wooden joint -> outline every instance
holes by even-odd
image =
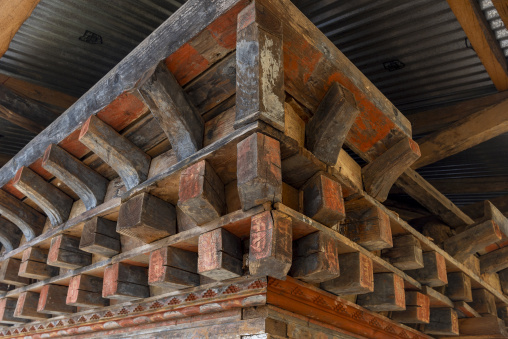
[[[21,260],[14,258],[8,258],[2,262],[0,269],[0,282],[16,286],[22,286],[30,284],[30,279],[23,277],[18,275],[20,270]]]
[[[41,313],[37,311],[39,300],[40,294],[36,292],[30,291],[25,291],[27,292],[22,292],[19,296],[16,307],[14,313],[15,317],[28,319],[35,320],[42,320],[46,319],[51,316],[48,314]]]
[[[457,313],[451,308],[431,308],[430,313],[430,320],[429,324],[425,325],[423,332],[427,334],[434,335],[448,335],[455,336],[459,334],[459,323]]]
[[[400,311],[405,310],[406,306],[405,298],[404,283],[403,278],[393,273],[376,273],[374,276],[374,288],[373,292],[359,295],[357,301],[358,304],[372,311],[378,312],[383,311]]]
[[[116,231],[116,222],[99,217],[95,217],[85,223],[79,245],[79,249],[88,253],[97,254],[107,257],[111,257],[121,252],[120,236]]]
[[[469,302],[473,301],[472,295],[471,282],[470,278],[462,272],[451,272],[447,274],[448,283],[446,289],[446,295],[453,301],[462,301]]]
[[[482,288],[478,289],[472,289],[472,297],[473,301],[468,304],[480,314],[483,316],[489,315],[493,315],[497,316],[496,300],[494,295],[487,290]]]
[[[65,303],[68,305],[88,308],[108,306],[109,304],[109,299],[102,298],[103,279],[98,277],[81,274],[82,275],[73,276],[70,281]]]
[[[200,284],[200,278],[197,270],[198,254],[196,253],[184,250],[174,247],[164,247],[150,253],[150,257],[148,277],[148,284],[177,290],[190,287],[197,286]]]
[[[430,319],[430,301],[428,296],[422,293],[415,291],[405,291],[406,311],[397,311],[392,313],[391,319],[398,322],[406,324],[406,323],[413,324],[425,324],[429,323]]]
[[[0,323],[3,324],[13,324],[11,325],[23,324],[29,321],[28,319],[20,318],[14,316],[14,314],[17,302],[17,299],[11,298],[0,298]]]
[[[33,279],[42,280],[50,278],[59,274],[59,268],[50,266],[47,263],[48,254],[48,250],[36,247],[31,247],[24,250],[19,270],[19,276],[28,278]]]
[[[407,274],[415,279],[422,284],[434,287],[446,285],[448,281],[447,278],[446,263],[444,257],[440,254],[436,252],[424,252],[423,255],[423,261],[424,267],[420,269],[406,271]]]
[[[105,298],[111,299],[130,300],[146,298],[150,296],[150,289],[148,285],[148,270],[144,267],[130,265],[122,263],[117,263],[106,267],[104,274],[104,281],[102,295]]]
[[[321,283],[321,288],[329,292],[340,295],[362,294],[372,292],[374,291],[374,281],[373,264],[372,259],[359,252],[354,252],[352,253],[346,253],[338,255],[340,271],[340,276],[331,280]]]
[[[394,266],[402,270],[407,270],[420,269],[424,267],[423,254],[420,242],[417,238],[410,234],[404,235],[393,238],[393,248],[389,249],[384,249],[381,256],[386,259]]]
[[[92,262],[92,255],[79,249],[80,238],[63,234],[57,236],[52,238],[47,261],[48,265],[54,266],[67,269],[75,269],[90,265]]]
[[[40,294],[37,308],[37,312],[46,314],[59,315],[72,313],[76,313],[76,307],[71,305],[66,305],[66,300],[68,292],[68,287],[59,285],[47,284],[42,287]]]

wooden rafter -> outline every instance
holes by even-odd
[[[448,0],[448,3],[462,27],[475,51],[482,62],[496,88],[500,91],[508,90],[508,68],[504,54],[500,47],[481,10],[479,3],[475,0]]]
[[[39,0],[22,0],[18,1],[4,0],[0,0],[0,58],[4,55],[8,48],[15,34],[24,22],[31,14],[39,2]]]

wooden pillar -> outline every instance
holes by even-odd
[[[344,220],[345,216],[345,209],[341,186],[338,182],[321,173],[317,173],[302,187],[303,197],[303,210],[304,214],[326,226],[330,227]]]
[[[176,214],[175,207],[169,203],[147,193],[143,193],[133,197],[121,205],[119,213],[116,231],[121,234],[138,239],[146,243],[150,243],[157,240],[167,237],[176,233]]]
[[[98,277],[81,274],[71,278],[65,303],[68,305],[83,307],[101,307],[109,305],[109,300],[102,297],[103,279]]]
[[[148,284],[177,290],[189,287],[198,286],[200,283],[200,278],[197,269],[198,253],[188,251],[174,247],[164,247],[150,253],[150,259],[148,277]]]
[[[259,133],[255,133],[238,143],[237,148],[238,157],[237,160],[237,179],[238,191],[243,210],[247,210],[258,205],[268,202],[274,203],[282,201],[282,178],[281,169],[280,146],[279,141]]]
[[[42,167],[59,179],[76,193],[83,202],[87,210],[95,207],[102,203],[104,199],[109,181],[58,146],[52,143],[46,150],[43,158]]]
[[[39,313],[37,310],[39,299],[39,293],[31,291],[25,291],[27,292],[22,292],[19,296],[16,307],[14,312],[14,316],[16,317],[34,320],[43,320],[49,318],[50,316],[49,314]]]
[[[47,263],[48,254],[48,250],[43,249],[36,247],[31,247],[22,252],[23,254],[19,270],[19,276],[34,279],[43,280],[55,276],[59,274],[59,270],[57,267],[49,266]]]
[[[394,266],[402,270],[407,270],[420,269],[424,267],[423,256],[421,245],[418,239],[410,234],[404,235],[393,238],[393,248],[389,249],[384,249],[381,256],[386,259]]]
[[[322,232],[318,231],[297,240],[293,242],[293,261],[289,275],[297,279],[311,283],[319,283],[333,279],[340,275],[338,253],[338,244],[336,240],[327,235]]]
[[[15,325],[19,324],[23,324],[29,321],[28,319],[20,318],[14,316],[14,312],[17,304],[17,299],[9,298],[0,298],[0,324],[11,324]]]
[[[188,216],[194,220],[197,225],[201,225],[218,218],[225,212],[226,206],[224,185],[209,163],[205,160],[203,160],[183,170],[180,179],[178,207]]]
[[[0,217],[0,242],[3,246],[6,252],[9,252],[18,247],[20,243],[21,238],[23,234],[19,228],[15,224],[4,218]]]
[[[48,255],[48,259],[47,261],[48,265],[69,269],[75,269],[90,265],[92,262],[92,255],[79,249],[80,238],[63,234],[51,238],[51,246]]]
[[[199,235],[198,254],[198,273],[209,278],[220,281],[241,276],[243,274],[242,265],[242,255],[241,239],[222,228],[220,228],[209,232]]]
[[[149,156],[126,138],[121,135],[108,125],[95,116],[91,116],[84,124],[81,129],[79,140],[105,162],[115,170],[122,179],[127,190],[131,189],[146,180],[148,173],[151,160]]]
[[[430,319],[430,304],[429,297],[426,295],[416,291],[405,291],[406,311],[397,311],[392,313],[391,319],[398,322],[403,323],[409,323],[411,324],[416,323],[425,324],[429,323]]]
[[[448,335],[455,336],[459,334],[459,325],[457,313],[451,308],[431,308],[430,313],[430,320],[429,324],[425,325],[423,332],[427,334],[434,335]]]
[[[414,270],[410,270],[406,271],[406,273],[421,283],[433,287],[447,285],[447,278],[446,263],[444,257],[440,254],[436,252],[424,252],[423,257],[424,267],[420,269]]]
[[[188,100],[187,96],[173,75],[168,69],[164,61],[158,65],[150,76],[139,89],[139,91],[150,110],[167,136],[176,155],[178,160],[182,160],[190,156],[202,147],[204,127],[204,123],[199,113],[192,103]]]
[[[102,296],[109,299],[132,300],[146,298],[150,296],[150,290],[148,284],[148,270],[144,267],[130,265],[122,263],[117,263],[106,267],[104,274],[104,281],[103,285]]]
[[[43,286],[41,290],[37,308],[37,312],[41,313],[57,315],[67,314],[76,312],[76,306],[66,305],[66,299],[68,291],[68,287],[58,285],[48,284]]]
[[[360,198],[346,203],[346,220],[338,226],[339,232],[369,250],[379,250],[392,247],[393,243],[389,216],[377,206],[372,206],[365,198]]]
[[[95,217],[85,223],[79,245],[79,249],[88,253],[97,254],[107,257],[111,257],[121,252],[120,236],[116,231],[116,222],[99,217]]]
[[[340,271],[340,276],[334,279],[321,283],[321,288],[329,292],[340,295],[361,294],[372,292],[374,289],[374,283],[373,264],[372,260],[363,254],[358,252],[357,252],[338,255]]]
[[[30,241],[41,233],[44,227],[46,217],[34,209],[8,193],[1,189],[0,190],[0,214],[13,223],[22,231],[27,241]]]
[[[282,44],[282,24],[279,18],[272,13],[259,2],[255,0],[238,14],[236,57],[237,82],[236,93],[236,117],[234,127],[239,128],[257,120],[261,120],[284,132],[284,72]]]
[[[267,211],[252,217],[251,222],[249,253],[249,271],[251,275],[258,275],[271,276],[279,279],[283,278],[288,274],[292,261],[292,222],[289,217],[277,211]]]
[[[359,112],[354,95],[347,89],[341,86],[338,82],[333,82],[327,92],[313,116],[306,125],[306,146],[317,158],[329,165],[334,166],[337,162],[340,151],[350,129],[357,117]]]
[[[21,260],[17,259],[11,257],[3,261],[0,268],[0,282],[16,286],[21,286],[28,285],[31,281],[27,278],[25,278],[18,275],[19,269],[20,271]]]
[[[390,148],[372,162],[362,168],[362,173],[365,191],[374,198],[381,202],[385,201],[391,188],[401,174],[421,156],[418,144],[410,138],[406,137]]]
[[[472,302],[472,296],[471,281],[469,277],[462,272],[452,272],[447,274],[448,284],[446,288],[446,295],[453,301],[459,301]]]
[[[358,304],[372,311],[378,312],[383,311],[398,311],[405,310],[406,305],[405,301],[404,280],[399,276],[393,273],[376,273],[374,276],[374,291],[366,294],[362,294],[358,296],[357,301]]]

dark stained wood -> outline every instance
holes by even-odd
[[[155,69],[152,74],[146,76],[146,80],[138,89],[147,105],[155,117],[166,134],[176,154],[178,160],[182,160],[193,154],[202,147],[204,124],[202,119],[199,113],[192,103],[188,100],[183,90],[173,75],[162,61]]]
[[[464,301],[457,301],[459,302],[454,302],[454,310],[455,310],[457,314],[459,319],[464,318],[468,318],[481,317],[481,315],[477,312],[468,304]]]
[[[40,292],[40,294],[37,308],[37,312],[41,313],[57,315],[67,314],[76,312],[76,306],[66,305],[66,299],[68,291],[68,287],[59,285],[49,284],[43,286]]]
[[[147,179],[148,172],[150,164],[150,157],[126,138],[121,135],[108,125],[95,116],[91,116],[82,127],[80,132],[79,141],[90,149],[106,163],[114,169],[122,179],[127,189],[128,190],[136,186]]]
[[[306,147],[319,159],[325,163],[332,166],[336,164],[338,159],[339,153],[343,145],[348,133],[356,118],[359,112],[354,95],[347,89],[342,86],[337,82],[333,82],[327,92],[313,116],[306,125]]]
[[[465,259],[469,256],[502,239],[503,235],[500,230],[498,225],[491,220],[487,220],[456,235],[447,239],[444,243],[444,250],[457,260],[461,261]]]
[[[299,148],[298,153],[292,155],[282,160],[282,171],[283,181],[288,184],[299,189],[313,176],[320,171],[326,172],[327,166],[316,158],[311,152],[304,148]]]
[[[80,238],[63,234],[57,236],[52,238],[47,261],[48,265],[69,269],[75,269],[90,265],[92,262],[92,255],[79,249]]]
[[[235,128],[239,128],[257,120],[261,120],[284,132],[284,71],[282,41],[282,24],[279,18],[262,5],[262,1],[255,0],[238,14],[238,24],[236,54],[237,70],[236,111]]]
[[[237,144],[237,150],[238,154],[237,163],[237,179],[239,196],[244,211],[266,202],[271,202],[273,203],[282,201],[282,180],[281,169],[280,146],[279,141],[259,133],[255,133]]]
[[[102,296],[109,299],[131,300],[135,299],[146,298],[150,296],[150,290],[148,284],[148,275],[147,268],[143,267],[130,265],[122,263],[117,263],[107,267],[104,271],[104,281],[103,285]]]
[[[43,179],[43,178],[27,167],[21,167],[14,178],[13,186],[33,201],[43,210],[50,220],[52,225],[56,226],[64,222],[68,219],[73,203],[73,199],[51,184]]]
[[[340,295],[359,294],[368,293],[374,291],[374,285],[373,264],[372,260],[363,254],[358,252],[354,253],[347,253],[338,255],[340,271],[340,276],[332,280],[320,284],[321,288],[329,292]]]
[[[407,169],[399,178],[396,182],[397,186],[405,191],[409,195],[432,213],[437,215],[446,223],[453,228],[466,225],[474,223],[473,219],[472,219],[463,212],[454,204],[415,171],[411,169]]]
[[[448,280],[448,284],[446,288],[446,295],[453,301],[460,301],[471,302],[473,299],[472,295],[471,282],[470,278],[462,272],[451,272],[447,274]]]
[[[290,218],[281,212],[275,211],[267,211],[252,217],[251,222],[249,253],[249,271],[251,275],[256,275],[271,276],[277,278],[282,278],[287,275],[291,266],[292,258],[292,222]]]
[[[393,238],[393,248],[389,249],[384,249],[382,253],[382,257],[388,260],[394,266],[402,270],[420,269],[424,267],[423,254],[420,242],[413,235],[409,234],[396,237]]]
[[[501,285],[502,291],[503,293],[508,294],[508,269],[505,269],[499,272],[498,273]]]
[[[198,286],[200,283],[200,278],[197,272],[197,265],[198,257],[197,253],[192,252],[173,247],[164,247],[150,253],[150,260],[148,276],[148,284],[177,290],[189,287]]]
[[[20,268],[21,260],[14,258],[8,258],[2,262],[0,269],[0,282],[16,286],[22,286],[30,284],[30,279],[25,278],[18,275],[18,273]]]
[[[188,216],[194,220],[198,226],[218,218],[225,212],[226,203],[225,198],[225,191],[223,183],[209,163],[205,159],[185,169],[180,176],[179,195],[178,207]]]
[[[103,279],[98,277],[82,274],[72,277],[69,284],[68,291],[65,303],[68,305],[83,307],[100,307],[109,305],[109,299],[102,298]]]
[[[480,256],[480,265],[481,273],[494,273],[508,268],[508,247],[504,247],[488,253]]]
[[[450,335],[455,336],[459,334],[459,323],[457,313],[451,308],[431,308],[430,313],[430,323],[425,326],[423,332],[427,334],[434,335]]]
[[[404,287],[404,282],[401,277],[393,273],[376,273],[374,276],[374,291],[369,293],[359,295],[357,299],[358,304],[372,311],[378,312],[383,311],[398,311],[405,310],[406,307]]]
[[[444,257],[440,254],[436,252],[424,252],[423,255],[423,259],[424,267],[420,269],[414,270],[409,270],[405,272],[414,278],[421,283],[433,287],[442,286],[447,284],[447,278],[446,263]]]
[[[58,146],[53,144],[46,149],[43,159],[42,167],[49,172],[54,175],[75,192],[83,202],[88,210],[95,207],[103,202],[109,181],[84,164],[79,160]]]
[[[420,151],[417,143],[408,137],[400,141],[362,169],[363,182],[367,193],[379,201],[383,202],[387,199],[390,189],[402,173],[420,157]]]
[[[16,225],[23,233],[23,234],[28,242],[40,234],[43,230],[46,218],[40,213],[33,208],[22,202],[13,196],[0,189],[0,211],[1,215]]]
[[[345,216],[345,210],[344,201],[342,195],[342,189],[339,183],[322,173],[318,173],[313,177],[302,187],[303,197],[303,210],[304,214],[325,225],[330,227],[344,220]]]
[[[220,228],[210,232],[204,233],[199,236],[198,253],[198,273],[214,280],[224,280],[241,276],[243,274],[242,267],[242,247],[240,238],[239,238],[222,228]]]
[[[379,207],[373,206],[363,198],[358,199],[346,202],[346,218],[344,222],[336,226],[339,232],[369,250],[379,250],[392,247],[393,243],[389,217],[386,213],[382,211]]]
[[[306,126],[305,122],[297,112],[302,110],[302,108],[295,108],[295,105],[300,105],[293,100],[294,106],[287,101],[289,97],[286,97],[286,102],[284,103],[285,113],[285,121],[284,125],[285,129],[284,134],[289,137],[297,141],[298,147],[305,147],[305,132]]]
[[[18,247],[20,243],[21,238],[23,234],[19,228],[14,224],[8,220],[0,217],[0,242],[4,248],[7,253]]]
[[[496,316],[487,316],[479,318],[473,317],[475,318],[460,319],[459,324],[460,332],[461,336],[472,338],[506,338],[508,334],[505,323],[502,319],[500,319]]]
[[[508,192],[508,176],[493,176],[491,177],[458,178],[434,179],[427,181],[443,194],[464,194],[492,192]]]
[[[416,291],[405,291],[406,311],[396,311],[392,313],[391,318],[393,320],[402,323],[407,323],[414,324],[416,323],[425,324],[429,323],[430,319],[430,304],[429,297],[426,295]]]
[[[138,239],[146,243],[149,243],[174,234],[176,233],[176,214],[175,207],[169,203],[147,193],[142,193],[130,199],[121,206],[119,213],[116,231],[121,234]]]
[[[0,324],[23,324],[29,321],[28,319],[14,317],[14,313],[17,303],[17,299],[9,298],[0,298]]]
[[[293,261],[289,275],[300,280],[311,283],[318,283],[325,282],[340,276],[340,271],[338,253],[338,241],[321,232],[318,231],[301,238],[293,242]]]
[[[59,274],[59,268],[47,265],[48,250],[43,249],[38,247],[30,247],[24,251],[19,270],[19,276],[34,279],[42,280],[50,278]]]
[[[483,316],[488,315],[492,315],[497,316],[496,301],[494,295],[485,289],[472,289],[472,295],[473,301],[469,303],[471,307]]]
[[[430,302],[430,307],[433,308],[452,308],[454,307],[454,303],[446,296],[435,289],[426,285],[423,285],[421,290],[423,294],[429,296]]]
[[[107,257],[111,257],[121,252],[120,234],[116,232],[116,223],[101,217],[95,217],[85,223],[81,237],[79,249],[88,253],[97,254]]]
[[[20,294],[14,313],[15,318],[16,317],[34,320],[42,320],[50,317],[50,314],[39,313],[37,310],[39,298],[39,293],[31,291],[27,291]]]

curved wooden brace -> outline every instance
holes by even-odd
[[[16,174],[13,181],[13,186],[32,200],[44,211],[49,218],[53,226],[59,225],[67,220],[73,204],[73,199],[68,196],[57,188],[46,181],[33,171],[26,167],[21,167]]]
[[[0,189],[0,213],[7,219],[16,225],[23,233],[27,241],[31,240],[42,233],[46,219],[45,216],[13,196]]]
[[[14,224],[6,219],[0,217],[0,242],[3,246],[7,252],[11,251],[19,246],[20,241],[23,234],[19,228]]]
[[[85,205],[87,210],[95,207],[103,202],[109,181],[58,146],[52,143],[46,150],[43,158],[42,167],[55,176],[68,186],[78,195]]]
[[[151,158],[135,145],[126,138],[117,133],[114,129],[95,116],[91,116],[84,124],[79,137],[79,141],[85,145],[116,171],[122,179],[128,191],[147,179]]]

